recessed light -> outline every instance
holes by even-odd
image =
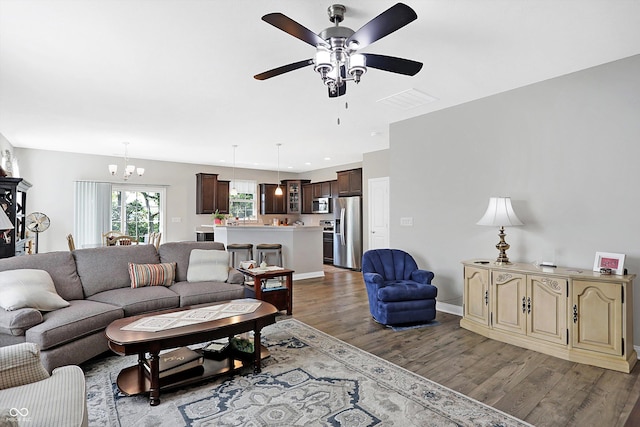
[[[331,160],[331,158],[329,157],[325,157],[324,160],[327,161]]]
[[[313,163],[309,162],[306,162],[303,164],[307,165],[311,165]]]

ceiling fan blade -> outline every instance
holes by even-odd
[[[319,45],[325,46],[329,46],[327,42],[315,33],[288,17],[281,13],[275,12],[277,13],[271,13],[263,16],[262,20],[291,35],[315,47]]]
[[[412,76],[418,73],[421,69],[423,65],[422,63],[411,60],[383,55],[371,54],[363,54],[366,58],[366,66],[369,67],[379,69],[385,71],[407,75]]]
[[[398,3],[393,6],[370,21],[350,36],[346,43],[347,46],[354,41],[358,43],[358,49],[362,48],[386,36],[410,23],[418,17],[412,8],[402,3]]]
[[[301,61],[289,64],[255,75],[254,78],[258,80],[264,80],[292,71],[302,68],[309,65],[313,64],[313,59],[307,59]]]

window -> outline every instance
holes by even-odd
[[[230,215],[244,221],[257,221],[257,182],[249,180],[236,180],[231,184],[237,189],[238,193],[235,197],[230,195],[229,200]]]
[[[140,240],[146,240],[147,235],[152,232],[163,232],[164,202],[166,193],[164,188],[141,187],[129,186],[116,186],[114,185],[112,189],[111,218],[111,229],[135,237]]]

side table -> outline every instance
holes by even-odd
[[[294,270],[287,269],[274,266],[270,266],[265,269],[261,268],[246,269],[238,268],[238,271],[252,278],[254,282],[253,286],[245,284],[245,296],[268,302],[275,306],[279,310],[285,310],[288,315],[292,315],[292,306],[293,282],[292,277]],[[274,288],[266,288],[267,279],[285,278],[285,286]]]

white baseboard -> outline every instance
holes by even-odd
[[[461,316],[461,318],[463,314],[462,307],[460,306],[441,302],[437,302],[436,306],[436,310],[451,314]]]
[[[323,277],[325,276],[324,271],[316,271],[314,272],[300,273],[298,274],[294,272],[293,276],[293,280],[301,280],[306,279]]]
[[[636,346],[634,345],[633,347],[636,352],[638,356],[638,360],[640,360],[640,346]]]

